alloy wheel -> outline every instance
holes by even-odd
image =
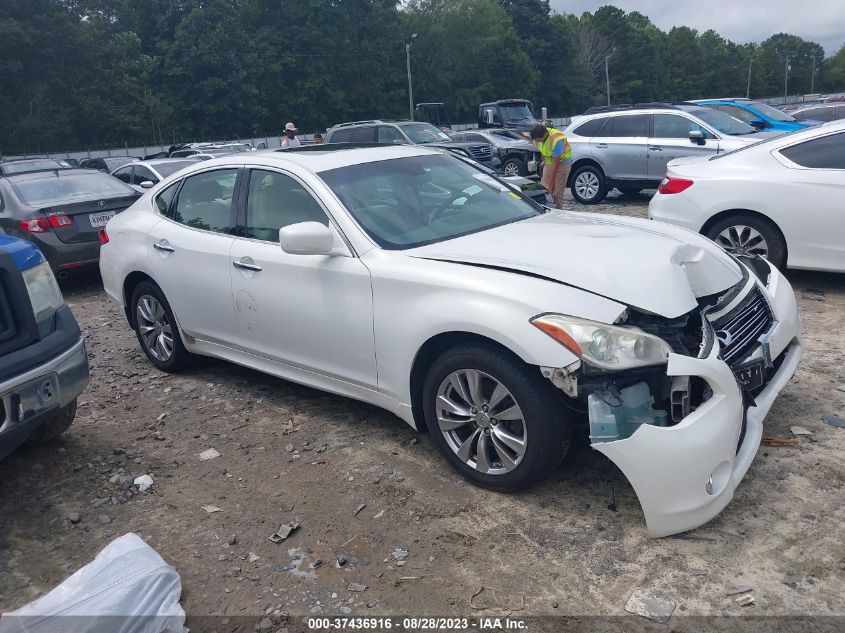
[[[495,378],[483,372],[472,369],[460,369],[445,377],[438,390],[435,408],[439,428],[451,450],[468,466],[486,475],[500,475],[513,471],[525,456],[527,444],[527,429],[521,408],[509,390]]]
[[[594,173],[587,171],[578,174],[575,180],[575,187],[576,191],[580,197],[586,200],[589,200],[593,198],[598,194],[599,188],[599,179]]]
[[[151,295],[142,295],[137,302],[136,313],[138,328],[147,351],[158,361],[165,362],[169,360],[173,353],[174,345],[172,328],[165,310],[157,298]]]
[[[507,176],[516,176],[520,175],[519,172],[519,165],[515,162],[508,162],[504,167],[504,174]]]
[[[715,241],[727,251],[736,255],[768,257],[769,251],[768,245],[763,235],[753,228],[745,225],[734,225],[726,228],[717,235]]]

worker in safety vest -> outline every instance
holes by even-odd
[[[572,149],[565,134],[561,131],[553,128],[549,128],[542,124],[538,124],[531,129],[530,136],[542,155],[544,164],[542,180],[542,184],[552,196],[558,208],[563,208],[564,196],[572,163]]]

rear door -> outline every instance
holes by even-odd
[[[236,167],[224,167],[193,174],[182,181],[174,198],[163,212],[164,218],[151,229],[147,236],[147,250],[154,277],[170,303],[182,330],[195,338],[219,344],[229,344],[235,333],[235,320],[232,302],[229,256],[236,224],[234,205],[236,186],[240,169]],[[171,190],[167,188],[158,197]]]
[[[612,179],[633,180],[646,180],[648,176],[648,157],[647,150],[649,131],[650,115],[642,114],[619,114],[612,117],[603,127],[597,136],[592,138],[590,142],[591,153],[604,165],[607,176]]]
[[[680,114],[670,113],[653,115],[652,131],[648,146],[648,179],[657,182],[662,180],[665,175],[667,164],[670,160],[687,156],[708,155],[718,153],[718,141],[713,134],[691,119],[687,118]],[[702,133],[704,137],[704,145],[700,145],[690,140],[689,135],[690,131],[697,131]]]

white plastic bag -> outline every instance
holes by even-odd
[[[0,617],[0,633],[188,633],[184,626],[185,613],[180,605],[181,583],[178,573],[136,534],[129,533],[114,540],[99,553],[93,561],[79,570],[56,587],[53,591],[15,611]]]

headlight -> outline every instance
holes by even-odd
[[[621,370],[647,366],[665,364],[668,356],[672,351],[669,345],[659,337],[636,330],[558,314],[547,314],[532,318],[531,323],[574,353],[585,362],[597,367],[608,370]]]
[[[40,264],[22,272],[22,275],[26,286],[39,329],[39,333],[42,337],[50,332],[52,325],[52,318],[56,311],[63,303],[63,297],[47,261]]]

